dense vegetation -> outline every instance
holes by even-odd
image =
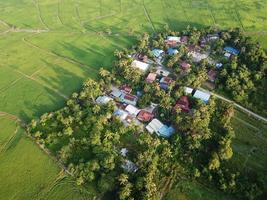
[[[197,44],[200,38],[206,34],[214,32],[214,29],[199,30],[190,28],[181,33],[167,31],[151,38],[146,34],[140,39],[138,44],[129,50],[115,52],[118,59],[111,72],[101,69],[99,82],[89,80],[84,83],[83,88],[79,93],[74,93],[65,107],[55,112],[45,114],[37,121],[33,120],[28,128],[28,132],[42,145],[49,149],[67,167],[69,172],[75,176],[78,185],[85,185],[92,182],[96,184],[101,197],[107,197],[117,199],[158,199],[171,189],[163,186],[163,180],[170,179],[174,182],[178,182],[182,179],[186,179],[202,181],[208,180],[209,184],[214,184],[219,189],[232,194],[241,199],[253,199],[260,196],[264,188],[260,175],[254,172],[241,170],[229,162],[233,154],[231,146],[232,140],[235,135],[230,123],[235,111],[231,105],[212,99],[207,104],[190,97],[190,103],[194,112],[189,114],[179,111],[173,112],[173,106],[179,97],[184,95],[183,86],[190,85],[197,87],[207,80],[207,69],[212,68],[205,59],[196,65],[192,62],[186,46],[181,46],[178,55],[166,58],[166,65],[173,70],[172,78],[175,80],[167,90],[163,90],[156,84],[147,84],[144,80],[145,76],[139,71],[131,68],[132,59],[127,56],[133,53],[147,54],[153,60],[151,48],[160,48],[167,50],[163,39],[168,35],[174,35],[185,34],[189,36],[191,45]],[[138,103],[139,107],[146,107],[151,101],[160,105],[156,116],[166,123],[172,124],[176,129],[176,133],[169,139],[160,138],[143,131],[137,126],[124,126],[117,118],[112,115],[115,106],[113,102],[103,105],[96,104],[95,99],[99,96],[105,94],[110,88],[111,84],[119,85],[126,84],[132,86],[136,92],[142,90],[143,94]],[[139,168],[136,173],[127,172],[121,168],[126,159],[119,153],[122,147],[126,147],[130,150],[129,157]],[[264,77],[263,64],[265,57],[264,52],[260,51],[254,54],[260,65],[254,68],[253,74],[263,74],[258,80]],[[192,70],[187,76],[181,76],[177,63],[180,59],[189,61],[192,65]],[[211,46],[214,56],[218,55],[225,42],[231,44],[227,39],[217,42]],[[231,62],[245,62],[241,57],[239,61],[234,58],[229,61],[223,60],[227,70]],[[228,34],[233,35],[240,34],[239,30],[221,32],[222,38]],[[219,85],[230,81],[231,76],[217,81]],[[260,87],[261,81],[254,81],[252,75],[251,80],[247,77],[256,87]],[[243,97],[242,102],[249,101]],[[252,58],[246,57],[250,62]],[[236,72],[241,74],[243,70]]]

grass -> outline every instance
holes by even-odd
[[[35,144],[25,136],[24,130],[19,127],[14,121],[6,116],[2,116],[0,119],[0,127],[5,127],[5,129],[0,131],[0,142],[1,146],[0,157],[0,168],[2,169],[0,172],[0,199],[42,199],[41,197],[49,193],[51,197],[50,199],[58,199],[57,197],[63,197],[59,199],[62,199],[85,199],[81,193],[70,178],[65,178],[59,179],[61,175],[59,167],[47,156],[41,151],[38,148]],[[60,189],[62,184],[66,190]],[[51,186],[53,185],[54,191],[51,191]],[[54,182],[56,182],[58,186],[54,186]],[[7,138],[13,138],[8,141]]]
[[[239,111],[237,111],[233,120],[232,121],[232,125],[234,128],[236,136],[233,142],[233,146],[234,154],[233,160],[240,166],[244,168],[248,168],[253,169],[266,175],[267,171],[267,124],[263,124],[263,123],[250,117]]]
[[[206,200],[230,200],[233,198],[221,192],[213,189],[211,189],[199,183],[194,182],[182,181],[181,182],[173,188],[165,197],[164,200],[193,200],[197,199]]]
[[[178,0],[145,0],[127,1],[111,0],[92,1],[82,0],[77,1],[71,0],[26,0],[22,1],[16,0],[0,0],[0,98],[0,110],[15,115],[24,121],[28,121],[32,118],[39,117],[42,113],[54,110],[64,105],[65,98],[81,87],[81,83],[88,77],[96,78],[99,67],[111,68],[114,59],[113,54],[115,49],[129,47],[136,41],[136,37],[144,32],[152,32],[161,30],[165,24],[169,24],[172,29],[183,30],[188,24],[199,27],[216,24],[224,28],[239,26],[267,47],[265,27],[266,21],[267,3],[263,0]],[[60,171],[53,162],[36,147],[34,143],[23,136],[23,131],[19,129],[17,138],[10,149],[0,153],[0,168],[6,170],[0,174],[0,179],[5,181],[0,183],[0,197],[6,199],[33,199],[37,196],[41,199],[84,199],[84,195],[71,191],[76,191],[74,184],[63,178],[57,186],[53,187],[49,184],[55,180]],[[258,150],[248,160],[246,165],[261,170],[266,166],[265,145],[264,140],[260,141],[253,133],[254,130],[249,128],[235,119],[232,124],[236,127],[237,137],[234,143],[234,150],[239,153],[233,158],[242,166],[250,147],[258,145]],[[16,129],[16,124],[1,116],[0,123],[4,128],[0,136],[0,145],[5,144]],[[2,33],[11,27],[35,31],[39,29],[50,31],[42,33],[16,32]],[[257,127],[261,126],[249,118],[245,120]],[[204,194],[195,196],[199,199],[207,199]],[[246,138],[253,138],[248,146]],[[54,188],[50,193],[46,188]],[[182,194],[189,198],[187,193]]]

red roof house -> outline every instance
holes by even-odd
[[[182,111],[183,112],[189,112],[190,108],[189,110],[189,101],[187,96],[182,96],[177,102],[175,106],[174,105],[174,110],[177,110],[179,107]]]
[[[209,81],[214,82],[216,78],[217,74],[218,73],[214,70],[212,69],[208,71],[208,77]]]
[[[126,85],[123,85],[120,89],[124,92],[129,94],[130,93],[132,92],[132,88]]]
[[[189,71],[189,70],[191,67],[191,65],[185,61],[184,61],[180,63],[180,65],[183,71]]]
[[[156,78],[157,74],[155,73],[149,73],[146,79],[146,82],[151,83],[156,80]]]
[[[141,110],[138,115],[137,118],[138,119],[141,121],[147,122],[152,120],[154,116],[154,114],[144,110]]]

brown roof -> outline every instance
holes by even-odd
[[[180,63],[181,67],[184,71],[186,71],[190,69],[191,65],[185,61],[184,61]]]
[[[137,118],[141,121],[148,121],[152,120],[152,119],[154,116],[154,114],[144,110],[141,110],[138,115]]]
[[[174,105],[174,109],[175,111],[178,107],[179,108],[184,112],[189,112],[189,101],[187,96],[182,96],[177,102],[175,106]]]
[[[125,85],[120,88],[120,89],[125,92],[127,93],[131,93],[132,92],[132,88],[128,86]]]
[[[154,81],[156,78],[157,74],[153,73],[149,73],[146,79],[146,81],[150,83]]]

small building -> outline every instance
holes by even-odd
[[[175,47],[179,44],[178,43],[182,42],[180,40],[181,38],[180,37],[172,36],[168,36],[166,40],[165,41],[166,44],[171,47]]]
[[[193,89],[189,87],[185,87],[184,90],[186,94],[190,94],[191,95],[193,91]]]
[[[160,81],[160,87],[165,90],[167,90],[173,81],[172,78],[168,77],[162,77]]]
[[[196,91],[193,96],[194,97],[203,101],[206,103],[208,103],[209,100],[211,95],[208,93],[203,91],[197,90]]]
[[[130,93],[132,92],[132,88],[126,85],[124,85],[120,88],[122,92],[123,91],[125,93],[131,94]]]
[[[192,51],[188,53],[190,54],[188,55],[191,55],[193,60],[193,62],[197,63],[204,59],[207,59],[208,58],[208,54],[206,54],[194,51]]]
[[[152,52],[154,56],[154,57],[159,58],[163,56],[164,52],[163,50],[159,49],[153,49]]]
[[[154,114],[145,110],[141,110],[138,115],[137,118],[139,120],[145,122],[151,121],[153,119],[154,115]]]
[[[157,132],[159,132],[157,131],[165,125],[157,119],[156,118],[152,120],[146,127],[146,128],[148,131],[148,132],[152,134],[152,133]]]
[[[150,65],[144,62],[138,61],[139,60],[135,60],[133,61],[131,66],[135,68],[139,69],[143,72],[146,72],[149,68]]]
[[[230,58],[231,56],[231,54],[227,52],[225,52],[224,55],[226,58]]]
[[[168,36],[167,39],[167,41],[171,41],[179,43],[180,41],[181,43],[181,37],[173,36]]]
[[[155,133],[159,136],[167,137],[171,136],[174,132],[175,130],[171,127],[169,127],[165,125],[157,119],[153,119],[146,127],[146,128],[150,134]]]
[[[180,64],[182,70],[187,72],[188,71],[190,70],[191,66],[192,65],[185,61],[182,61]]]
[[[210,41],[214,41],[219,39],[219,37],[220,39],[219,34],[215,33],[216,34],[208,34],[206,38],[206,40],[210,42]]]
[[[128,172],[135,173],[138,169],[138,168],[133,162],[129,160],[125,160],[121,167],[126,171]]]
[[[189,107],[189,100],[187,96],[182,96],[177,102],[175,106],[174,105],[174,110],[178,110],[176,109],[180,108],[182,112],[189,112],[190,108]]]
[[[96,103],[101,104],[107,104],[109,101],[114,100],[110,97],[106,96],[99,96],[98,98],[97,96]]]
[[[117,88],[113,87],[111,92],[110,95],[111,97],[115,98],[119,98],[123,93]]]
[[[165,77],[169,75],[170,73],[170,71],[166,68],[162,66],[157,66],[157,69],[156,74],[160,75],[161,76],[165,76]]]
[[[169,127],[165,125],[161,127],[158,131],[159,132],[155,132],[160,136],[165,137],[167,138],[174,134],[175,130],[173,127],[169,126]]]
[[[124,157],[126,157],[128,152],[127,148],[123,148],[120,150],[120,154]]]
[[[138,97],[134,95],[128,94],[123,93],[120,97],[121,101],[124,103],[129,104],[135,106],[137,103]]]
[[[171,56],[178,54],[178,50],[173,48],[170,48],[167,50],[167,54]]]
[[[224,48],[224,51],[232,55],[233,55],[237,56],[240,52],[238,49],[231,47],[228,46]]]
[[[126,119],[128,115],[129,114],[125,111],[120,109],[118,109],[114,111],[113,115],[117,117],[122,121],[126,120]]]
[[[208,80],[212,82],[216,82],[215,81],[217,75],[217,71],[216,71],[212,69],[211,68],[208,72]]]
[[[219,69],[224,65],[221,63],[216,63],[215,66],[218,70]]]
[[[157,74],[155,73],[149,73],[146,79],[146,82],[151,83],[155,81],[156,79]]]
[[[140,111],[139,109],[132,105],[127,105],[125,109],[125,111],[126,111],[130,114],[134,116],[137,116]]]

